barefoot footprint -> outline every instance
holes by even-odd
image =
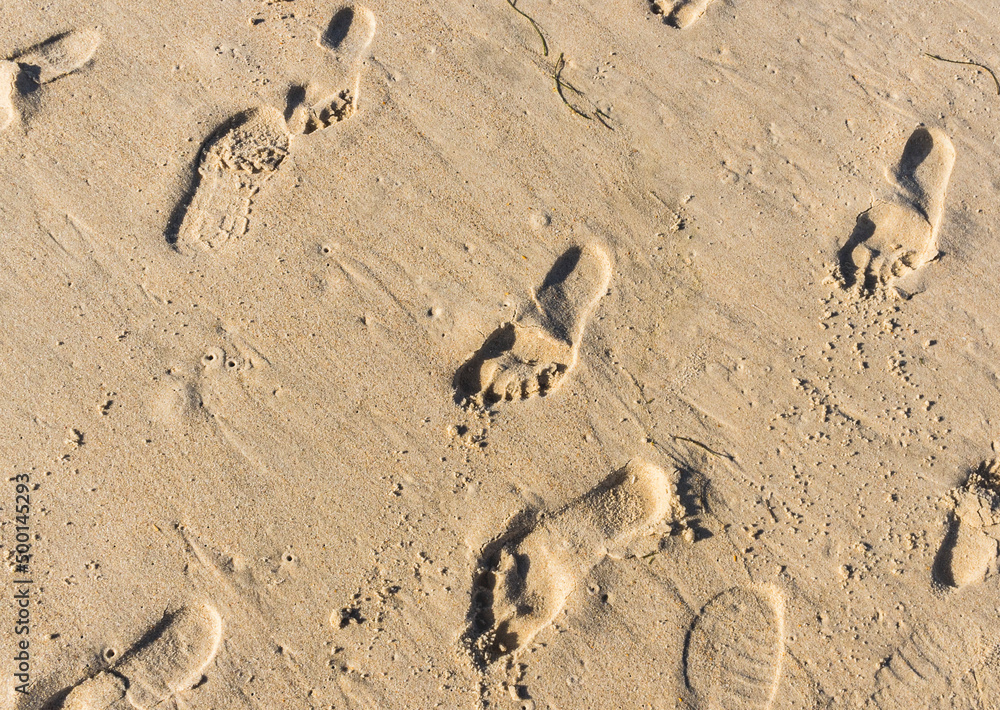
[[[704,14],[712,0],[652,0],[651,7],[653,13],[663,15],[665,23],[679,29],[685,29],[694,23]]]
[[[181,223],[175,245],[179,248],[193,247],[215,250],[247,233],[253,198],[279,167],[289,152],[290,136],[281,113],[270,107],[262,107],[239,116],[207,140],[202,149],[195,186]]]
[[[772,703],[779,683],[784,652],[784,614],[780,597],[775,590],[740,587],[722,592],[706,605],[694,622],[688,636],[684,655],[687,684],[699,701],[697,707],[707,710],[766,710]]]
[[[349,118],[356,111],[360,82],[359,66],[374,37],[377,24],[375,14],[362,5],[347,5],[337,11],[325,31],[320,35],[318,43],[339,66],[339,70],[353,76],[348,87],[337,90],[332,93],[322,91],[318,85],[311,85],[306,88],[303,104],[294,111],[289,122],[293,133],[308,134]]]
[[[964,486],[952,492],[954,511],[951,524],[935,561],[933,570],[935,579],[945,585],[958,588],[984,580],[988,573],[995,571],[1000,546],[1000,465],[995,459],[982,463],[969,477]]]
[[[504,323],[491,334],[483,345],[456,373],[455,386],[460,397],[474,406],[487,406],[503,400],[525,399],[536,395],[545,395],[557,388],[576,364],[583,332],[590,315],[607,289],[611,275],[610,260],[602,248],[593,244],[582,247],[575,245],[558,258],[546,277],[529,310],[513,322]]]
[[[217,653],[222,637],[222,620],[215,608],[207,605],[187,607],[167,617],[123,656],[120,662],[110,669],[99,673],[76,686],[68,695],[61,706],[63,710],[150,710],[192,688],[202,677],[203,673]]]
[[[474,587],[469,638],[473,655],[484,666],[525,647],[538,633],[552,622],[579,581],[606,556],[627,547],[639,532],[671,515],[683,518],[683,510],[674,484],[663,469],[637,458],[612,474],[598,486],[560,510],[540,516],[532,525],[501,542],[499,548],[485,554],[480,574]]]
[[[872,294],[878,287],[891,288],[896,280],[925,265],[937,255],[937,234],[944,212],[944,199],[955,159],[955,150],[949,138],[940,129],[921,127],[914,131],[906,143],[900,162],[894,173],[895,184],[893,193],[859,216],[854,231],[840,254],[840,276],[845,287],[853,287],[862,295]]]
[[[359,62],[372,41],[375,33],[376,21],[374,14],[368,9],[359,5],[347,5],[336,11],[327,28],[319,37],[319,44],[332,53],[336,61],[351,64]]]
[[[101,40],[100,34],[95,29],[83,29],[57,35],[7,60],[0,61],[0,131],[12,124],[19,114],[16,103],[22,98],[36,90],[40,86],[49,83],[78,70],[91,60]]]

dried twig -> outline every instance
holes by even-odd
[[[1000,95],[1000,79],[994,71],[987,66],[976,62],[965,60],[954,60],[945,58],[938,55],[923,52],[924,56],[940,61],[954,64],[974,66],[983,69],[989,73],[994,80],[997,90],[998,95]]]
[[[561,74],[565,66],[564,54],[560,53],[556,62],[555,71],[553,77],[555,81],[556,89],[563,103],[569,107],[574,113],[587,120],[592,120],[592,117],[582,112],[570,103],[566,98],[563,91],[564,86],[582,96],[581,92],[570,85],[562,81]]]
[[[542,56],[548,56],[549,52],[547,42],[541,29],[537,22],[531,17],[517,7],[516,4],[517,0],[506,0],[509,5],[519,14],[529,21],[541,40],[543,49]]]
[[[710,454],[723,458],[735,463],[735,459],[732,455],[715,451],[703,443],[688,437],[673,435],[671,435],[671,438],[677,441],[682,441],[690,443],[704,450]]]
[[[595,107],[595,116],[600,123],[610,130],[614,130],[613,128],[605,119],[610,119],[611,117],[600,109]]]

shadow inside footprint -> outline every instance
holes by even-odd
[[[517,648],[517,640],[505,623],[502,629],[498,627],[494,606],[502,551],[526,536],[536,524],[538,511],[529,510],[521,513],[512,520],[503,534],[497,539],[486,545],[480,558],[480,565],[473,577],[471,604],[467,619],[468,629],[464,637],[480,667],[487,666],[505,653],[504,649]],[[524,580],[530,566],[530,559],[521,555],[521,562],[513,577],[517,580]],[[523,594],[523,583],[518,594]]]
[[[515,325],[511,323],[504,323],[492,333],[488,337],[481,347],[456,371],[452,384],[455,391],[455,400],[459,405],[483,390],[481,372],[484,365],[487,361],[498,359],[513,348],[516,337]],[[483,394],[483,405],[493,405],[502,399],[501,395],[488,391]]]
[[[554,263],[547,274],[543,282],[540,290],[544,290],[548,288],[554,287],[566,281],[579,262],[583,252],[582,248],[578,246],[573,246],[566,250]]]
[[[14,87],[21,96],[28,97],[40,89],[41,83],[40,77],[41,71],[40,67],[33,65],[18,64],[19,70],[15,78]]]
[[[571,348],[549,337],[540,330],[523,327],[513,323],[504,323],[489,336],[483,345],[457,372],[453,380],[457,403],[471,403],[486,407],[505,401],[548,395],[561,381],[571,366],[573,355]]]
[[[344,43],[347,38],[355,17],[354,7],[346,6],[336,12],[330,22],[327,28],[322,35],[320,41],[323,46],[334,51],[338,50]]]
[[[874,234],[876,226],[868,216],[869,209],[858,215],[854,229],[846,242],[837,255],[842,283],[845,288],[852,288],[857,284],[863,290],[867,292],[875,287],[877,280],[874,275],[861,272],[862,283],[858,284],[859,272],[859,267],[852,258],[855,248],[864,243]]]
[[[572,246],[556,260],[546,276],[538,292],[538,297],[544,308],[553,305],[558,301],[562,303],[568,302],[572,297],[567,286],[572,283],[571,278],[580,265],[584,250],[578,246]],[[559,318],[552,314],[547,324],[551,333],[559,339],[571,343],[574,337],[570,331],[574,324],[573,318]]]
[[[715,533],[704,524],[703,515],[712,513],[708,501],[709,483],[705,476],[690,464],[676,461],[678,479],[676,489],[680,504],[686,515],[684,523],[694,534],[694,542],[714,537]]]
[[[935,147],[934,135],[925,128],[919,128],[912,133],[905,145],[896,173],[896,178],[900,185],[911,193],[914,208],[919,210],[929,222],[931,218],[923,204],[927,196],[926,193],[928,186],[922,183],[918,177],[922,165],[931,154]]]
[[[148,629],[123,656],[119,661],[125,664],[128,660],[141,652],[162,636],[175,620],[179,613],[167,611],[163,616],[161,620]]]
[[[166,242],[176,249],[184,218],[198,189],[201,180],[201,176],[195,166],[186,182],[189,184],[182,194],[182,198],[176,204],[169,217],[165,231]],[[249,113],[244,111],[232,116],[217,127],[203,142],[194,161],[194,166],[202,164],[208,150],[237,125],[247,120]]]
[[[934,559],[932,567],[932,577],[935,582],[948,587],[958,587],[960,583],[956,581],[953,569],[953,552],[958,542],[959,522],[953,515],[948,524],[948,529],[940,547]]]
[[[286,108],[284,113],[284,117],[287,122],[291,121],[297,110],[306,106],[307,100],[307,87],[300,84],[295,84],[290,87],[286,95]]]
[[[59,710],[65,707],[65,700],[73,690],[75,686],[69,686],[48,697],[40,707],[40,710]]]
[[[330,52],[335,61],[353,64],[362,60],[375,35],[377,20],[373,12],[366,7],[356,4],[347,4],[336,11],[327,27],[318,38],[318,44]]]

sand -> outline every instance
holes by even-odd
[[[312,0],[5,2],[0,37],[0,258],[2,426],[0,705],[15,710],[504,708],[889,709],[1000,707],[1000,518],[997,245],[1000,6],[994,2],[655,0],[323,4]]]

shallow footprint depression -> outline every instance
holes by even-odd
[[[886,198],[877,200],[871,208],[859,216],[854,231],[841,252],[841,276],[845,286],[854,288],[863,295],[873,293],[881,287],[892,287],[895,281],[924,266],[937,255],[937,234],[943,217],[945,196],[955,160],[955,150],[949,138],[938,128],[920,127],[912,133],[905,146],[900,161],[894,172],[895,190]]]
[[[558,258],[544,280],[531,305],[515,322],[502,323],[486,340],[483,346],[466,361],[456,374],[455,385],[459,399],[478,406],[548,394],[558,388],[576,364],[583,333],[588,319],[608,287],[611,276],[610,260],[602,247],[591,244],[571,247]]]
[[[139,710],[151,710],[197,684],[217,653],[222,637],[222,620],[217,610],[209,604],[184,608],[166,618],[125,654],[117,665],[82,682],[67,697],[61,707],[65,710],[116,710],[128,708]]]
[[[685,671],[688,686],[695,695],[702,710],[767,710],[776,693],[781,671],[784,648],[783,612],[780,597],[772,590],[738,587],[722,592],[706,605],[694,622],[688,637],[685,653]]]
[[[240,116],[206,141],[200,158],[197,177],[175,239],[168,231],[168,240],[180,249],[191,247],[215,250],[244,235],[249,229],[249,216],[254,196],[281,165],[289,151],[290,137],[282,114],[272,107],[261,107]]]
[[[655,13],[663,15],[666,24],[679,29],[684,29],[695,23],[706,11],[712,0],[677,0],[673,2],[662,2],[658,0],[654,0],[651,7]]]
[[[39,84],[45,84],[78,70],[92,59],[101,41],[101,34],[95,28],[71,31],[58,35],[30,48],[13,59],[32,80]]]
[[[330,51],[335,59],[351,63],[360,61],[374,38],[377,23],[374,13],[366,7],[359,5],[346,5],[335,12],[326,30],[320,34],[319,43],[322,47]]]
[[[375,36],[377,25],[376,17],[372,11],[362,5],[345,5],[335,12],[327,28],[319,34],[318,43],[337,66],[335,73],[343,75],[335,81],[336,89],[331,92],[315,84],[304,87],[303,103],[294,109],[288,123],[293,133],[309,134],[329,127],[351,117],[357,109],[361,80],[360,66]]]
[[[543,629],[551,624],[582,577],[606,556],[629,544],[640,531],[672,514],[679,519],[683,514],[675,484],[664,470],[645,461],[633,460],[585,495],[553,513],[540,515],[534,523],[503,540],[501,544],[485,554],[481,573],[474,588],[471,637],[473,655],[484,665],[524,648]]]
[[[1000,467],[995,460],[982,463],[971,475],[965,485],[952,493],[954,504],[954,514],[946,536],[936,557],[933,572],[936,581],[950,587],[959,588],[982,581],[996,565],[1000,551]]]

